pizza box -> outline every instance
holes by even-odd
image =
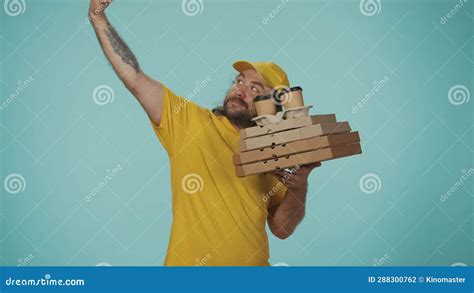
[[[360,142],[359,132],[351,132],[349,133],[333,134],[325,136],[314,137],[306,139],[291,142],[274,146],[266,147],[236,154],[234,154],[233,159],[234,165],[239,165],[257,162],[260,161],[272,159],[285,156],[292,154],[305,152],[309,151],[334,146],[343,145]]]
[[[303,127],[261,136],[244,139],[240,139],[239,144],[240,151],[243,152],[256,149],[279,145],[312,137],[339,133],[350,132],[351,130],[349,123],[345,121],[346,122],[335,122],[315,124]]]
[[[360,143],[347,145],[330,147],[307,152],[289,155],[288,156],[244,165],[236,166],[236,173],[238,177],[270,172],[281,169],[293,167],[299,165],[303,165],[330,160],[343,157],[350,156],[362,153]]]
[[[296,118],[288,119],[284,119],[276,123],[272,123],[260,126],[255,126],[240,130],[240,135],[241,139],[265,135],[278,132],[301,127],[308,126],[314,124],[326,123],[331,122],[336,122],[336,118],[335,114],[325,114],[323,115],[319,115],[305,116]]]

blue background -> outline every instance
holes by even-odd
[[[292,265],[474,265],[473,179],[471,175],[461,181],[463,174],[471,174],[473,166],[473,101],[468,101],[473,88],[473,3],[465,2],[444,24],[441,18],[453,10],[458,1],[375,1],[378,8],[371,17],[357,1],[204,1],[196,15],[188,16],[179,1],[116,0],[108,9],[108,17],[136,54],[144,71],[184,97],[196,92],[192,100],[208,108],[221,102],[235,75],[231,65],[237,59],[275,61],[286,70],[292,83],[303,86],[306,103],[314,105],[313,113],[336,113],[338,120],[347,120],[361,135],[363,155],[325,163],[311,174],[306,217],[293,236],[283,241],[270,236],[271,263]],[[126,91],[105,59],[87,19],[88,1],[25,0],[23,13],[10,17],[5,7],[0,13],[0,88],[1,92],[0,153],[1,202],[0,265],[162,265],[166,251],[171,221],[171,196],[168,158],[152,130],[144,113],[131,94]],[[93,101],[93,90],[103,85],[113,90],[113,99],[103,106]],[[85,199],[119,164],[121,168],[90,201]],[[450,102],[449,91],[463,85],[467,90],[459,103]],[[359,185],[366,174],[375,179],[375,185],[366,190]],[[20,178],[19,186],[7,188],[11,173]],[[195,86],[208,77],[211,81],[197,92]],[[374,83],[388,78],[384,86],[374,91]],[[32,81],[19,92],[18,86],[31,77]]]

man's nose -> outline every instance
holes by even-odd
[[[246,96],[245,92],[239,89],[236,91],[236,96],[241,99],[244,100],[245,100]]]

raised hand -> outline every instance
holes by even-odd
[[[104,13],[106,9],[111,3],[114,0],[91,0],[88,14],[90,19],[96,18],[96,17],[104,15]]]

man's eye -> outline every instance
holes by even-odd
[[[243,80],[239,80],[241,79],[237,80],[238,85],[239,84],[243,84]]]
[[[250,89],[253,91],[258,93],[258,89],[254,86]]]

